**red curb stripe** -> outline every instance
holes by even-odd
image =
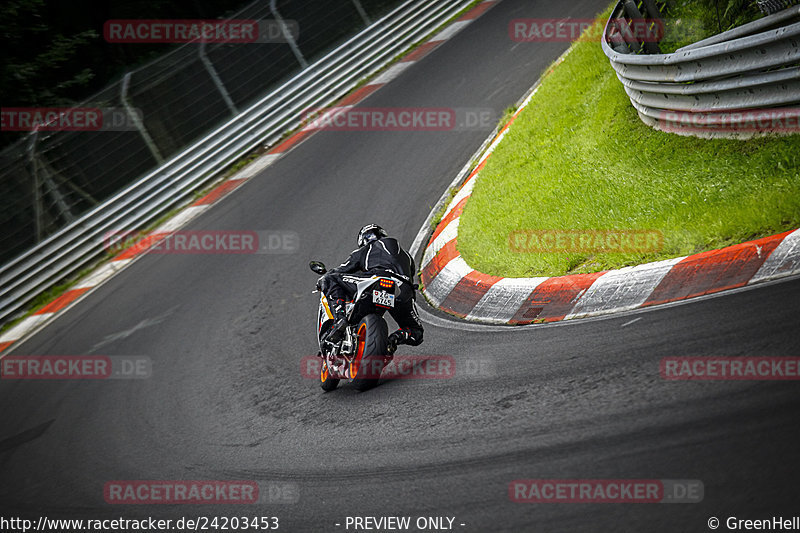
[[[549,322],[562,320],[573,308],[575,304],[575,299],[577,295],[591,286],[595,281],[606,271],[588,274],[576,274],[549,278],[534,289],[508,324],[528,324],[536,320],[542,320]]]
[[[435,48],[445,41],[429,41],[419,46],[413,51],[400,60],[403,62],[408,62],[417,61],[428,54]]]
[[[491,145],[492,145],[498,141],[498,140],[509,127],[513,121],[513,118],[512,120],[505,124],[503,127],[492,140],[490,144]]]
[[[462,185],[462,188],[482,170],[491,155],[491,153],[485,157],[480,163],[470,174],[467,178]]]
[[[481,299],[492,286],[503,278],[489,275],[473,270],[459,281],[450,293],[440,305],[441,309],[452,313],[462,318],[466,317],[474,308]]]
[[[460,255],[456,247],[456,239],[453,239],[443,246],[437,254],[430,261],[421,272],[420,279],[425,286],[429,285],[429,284],[449,262]]]
[[[243,179],[231,179],[220,184],[207,194],[192,204],[192,206],[209,205],[213,203],[239,186],[247,180]]]
[[[456,218],[460,217],[460,216],[467,201],[470,196],[468,195],[458,202],[454,208],[440,221],[430,239],[430,242],[433,242],[450,222]]]
[[[504,126],[498,133],[496,137],[492,141],[493,143],[509,129],[512,124],[516,119],[516,115],[514,115]]]
[[[90,288],[86,287],[86,288],[73,289],[66,292],[57,298],[34,313],[36,315],[56,312],[64,308],[80,296],[89,290]]]
[[[356,104],[383,86],[385,84],[374,84],[372,85],[367,85],[360,88],[351,94],[347,96],[335,105],[335,107],[342,107]]]
[[[0,352],[4,351],[7,348],[15,342],[16,341],[8,341],[6,342],[0,342]]]
[[[675,265],[654,290],[642,306],[650,306],[718,292],[729,289],[744,286],[758,270],[770,254],[790,232],[780,234],[690,256]],[[760,258],[756,246],[761,247]]]
[[[494,5],[495,1],[486,1],[477,5],[462,16],[457,21],[467,20],[471,20],[477,18],[483,14],[487,10]]]
[[[292,147],[297,144],[314,131],[308,130],[301,130],[290,137],[284,141],[276,147],[267,152],[269,154],[273,154],[282,153],[288,151]]]
[[[152,233],[144,236],[134,244],[113,258],[112,261],[117,261],[131,259],[143,253],[151,247],[170,234],[169,232],[162,232],[158,233]]]

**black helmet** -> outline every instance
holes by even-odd
[[[388,237],[386,231],[380,226],[376,224],[369,224],[362,227],[358,234],[357,241],[358,247],[362,247],[370,242],[379,238]]]

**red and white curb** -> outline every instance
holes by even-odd
[[[480,158],[477,166],[469,173],[455,196],[449,203],[441,220],[431,235],[420,264],[420,275],[423,293],[432,305],[448,313],[474,322],[517,325],[603,315],[677,301],[789,276],[800,274],[800,229],[794,230],[717,250],[615,270],[555,277],[511,278],[492,276],[477,271],[468,265],[457,250],[459,220],[485,162],[503,138],[511,125],[531,100],[539,86],[538,81],[512,118],[493,139]],[[412,247],[415,252],[423,240],[427,221]]]
[[[42,328],[59,313],[63,312],[130,264],[160,240],[186,224],[223,197],[255,176],[314,133],[316,129],[306,126],[237,173],[218,185],[207,194],[184,209],[175,216],[151,232],[137,244],[125,250],[84,278],[77,285],[0,335],[0,355],[12,345],[30,336]],[[408,54],[365,85],[352,93],[336,104],[339,108],[352,107],[394,79],[413,64],[421,59],[476,19],[500,0],[491,0],[479,3],[440,32]]]

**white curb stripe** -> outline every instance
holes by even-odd
[[[316,131],[322,129],[326,129],[336,117],[343,113],[347,112],[355,106],[352,105],[345,106],[338,106],[326,109],[319,109],[323,112],[316,118],[302,128],[302,131]],[[270,154],[268,155],[279,157],[286,152],[278,152],[280,153]]]
[[[54,313],[44,313],[42,314],[36,314],[28,316],[15,326],[4,333],[0,338],[0,342],[5,342],[17,340],[36,327],[41,323],[49,319]]]
[[[190,220],[210,206],[208,205],[198,205],[196,206],[189,206],[172,218],[151,232],[152,233],[164,233],[174,231],[185,224]]]
[[[258,173],[265,169],[274,163],[277,159],[281,157],[282,153],[276,153],[274,154],[264,154],[254,161],[252,162],[230,178],[231,180],[240,179],[249,179],[253,177]]]
[[[123,259],[125,260],[112,261],[104,265],[84,280],[76,285],[74,289],[91,288],[100,284],[108,279],[132,261],[132,259]]]
[[[462,200],[466,197],[471,195],[475,185],[477,174],[474,177],[464,184],[458,192],[450,203],[442,217],[445,218],[455,207]]]
[[[397,77],[408,68],[416,62],[414,61],[409,61],[405,62],[400,62],[390,67],[366,85],[380,85],[388,83]]]
[[[450,38],[472,22],[474,19],[467,20],[455,22],[431,38],[429,42],[433,42],[444,41]]]
[[[549,278],[544,276],[534,278],[503,278],[492,286],[467,316],[466,320],[484,321],[492,323],[507,323],[516,313],[533,290]]]
[[[773,251],[748,283],[748,285],[771,279],[778,278],[795,274],[800,273],[800,228],[786,236],[778,246]]]
[[[473,271],[459,255],[451,260],[438,274],[424,289],[428,298],[438,307],[450,293],[457,283],[466,275]]]
[[[666,260],[613,270],[602,275],[584,292],[571,311],[565,316],[565,320],[633,309],[641,306],[670,270],[685,257],[679,257]]]
[[[424,269],[441,249],[450,241],[457,237],[459,223],[460,217],[451,221],[426,250],[422,260],[421,269]]]

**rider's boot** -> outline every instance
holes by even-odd
[[[399,344],[405,344],[408,339],[408,332],[401,330],[397,330],[388,336],[387,343],[387,351],[389,356],[392,356],[395,352]]]
[[[336,343],[342,340],[344,336],[344,333],[348,323],[346,315],[346,304],[344,299],[336,299],[331,302],[331,310],[334,316],[334,324],[332,329],[327,338],[328,341]]]

